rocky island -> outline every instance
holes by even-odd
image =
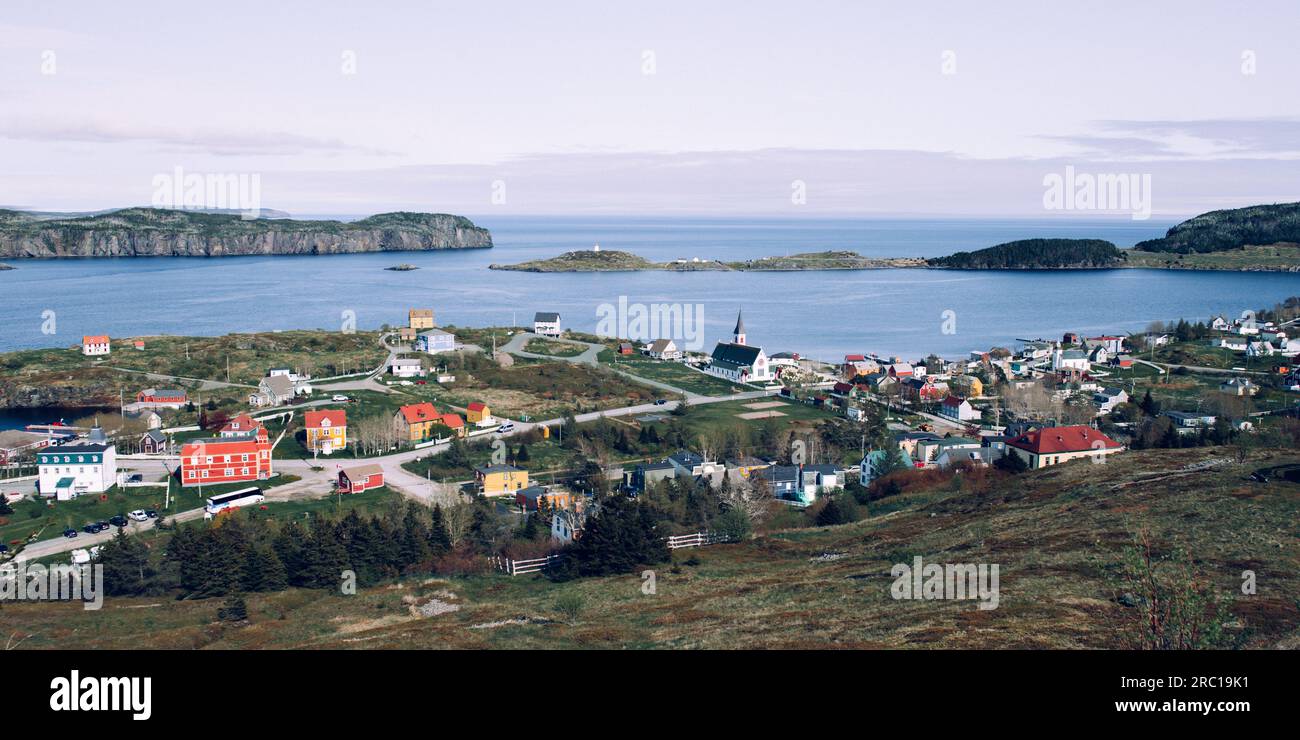
[[[490,233],[462,216],[406,212],[383,213],[353,222],[323,220],[245,219],[236,214],[144,208],[130,208],[99,214],[64,218],[0,209],[0,258],[82,258],[91,257],[291,255],[485,248],[493,246]]]
[[[728,262],[695,258],[656,263],[634,254],[616,250],[581,250],[568,252],[557,257],[507,265],[491,264],[489,269],[534,272],[601,272],[653,270],[686,272],[695,271],[794,271],[875,269],[889,267],[925,267],[925,260],[920,258],[896,258],[872,259],[850,251],[829,251]]]

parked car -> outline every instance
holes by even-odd
[[[1250,478],[1257,482],[1266,483],[1270,482],[1270,478],[1267,474],[1261,471],[1256,471],[1251,474]]]
[[[96,523],[89,523],[83,526],[82,531],[88,534],[95,534],[100,531]]]
[[[501,424],[497,429],[496,432],[502,434],[510,432],[514,430],[514,423],[509,422]]]
[[[127,515],[132,520],[138,522],[146,521],[148,517],[144,510],[134,510]]]
[[[345,402],[349,401],[348,396],[340,394],[333,395],[331,400],[334,402]]]
[[[145,511],[146,516],[150,519],[156,519],[158,516],[158,511],[150,509]]]
[[[102,520],[96,523],[97,531],[104,531],[110,529],[110,524],[107,522]]]
[[[415,381],[416,385],[427,385],[427,381],[423,380],[419,380]]]
[[[0,544],[0,553],[5,553],[9,551],[9,546],[5,544],[1,543]]]
[[[113,526],[121,528],[127,526],[128,520],[122,515],[117,515],[110,518],[109,523]]]
[[[654,405],[665,405],[667,400],[663,399],[656,399],[654,403],[656,404]]]
[[[64,530],[63,535],[64,537],[69,539],[78,537],[78,533],[77,530],[70,528]]]

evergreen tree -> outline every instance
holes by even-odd
[[[554,574],[561,579],[574,576],[593,576],[632,573],[638,566],[662,562],[670,559],[667,544],[658,530],[651,508],[619,494],[602,499],[600,509],[588,522],[582,537],[574,545],[565,561],[565,566]]]
[[[247,609],[245,601],[242,595],[236,593],[229,596],[225,601],[222,607],[218,609],[218,619],[222,621],[231,622],[239,622],[246,621],[248,617]]]
[[[246,561],[243,580],[243,590],[247,592],[272,592],[284,590],[288,587],[287,571],[273,548],[266,546],[259,546],[250,551]]]
[[[402,523],[401,550],[401,561],[403,570],[427,561],[431,553],[428,545],[429,531],[419,516],[415,506],[408,503]]]
[[[432,555],[436,557],[444,554],[450,550],[451,546],[450,537],[443,512],[440,505],[436,504],[433,509],[429,534],[429,548]]]
[[[103,566],[104,591],[110,596],[135,595],[143,592],[148,578],[152,575],[149,565],[149,554],[147,546],[137,538],[127,536],[120,527],[113,539],[101,546],[94,563]]]
[[[528,462],[530,459],[526,443],[521,442],[515,457],[517,461],[521,463]]]
[[[339,538],[334,525],[328,522],[319,521],[314,524],[304,552],[306,564],[303,584],[310,588],[333,590],[339,587],[343,570],[349,569],[347,552]]]
[[[273,548],[285,568],[291,586],[307,586],[307,558],[305,545],[307,537],[307,533],[303,526],[295,520],[282,526],[273,539]]]
[[[825,505],[818,513],[816,517],[816,526],[826,526],[850,523],[857,520],[858,516],[856,508],[851,499],[840,496],[832,496],[827,500]]]
[[[8,516],[13,515],[14,511],[7,498],[2,494],[0,494],[0,516]]]

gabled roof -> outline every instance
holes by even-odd
[[[476,473],[485,474],[516,472],[523,472],[523,469],[508,465],[489,465],[475,468]]]
[[[304,415],[304,423],[307,428],[320,428],[324,426],[323,422],[328,421],[330,427],[341,427],[346,426],[346,411],[341,409],[335,409],[333,410],[318,410],[306,411]]]
[[[442,424],[450,428],[459,428],[463,427],[465,423],[463,418],[457,414],[453,413],[442,414],[441,421]]]
[[[259,384],[259,388],[264,388],[270,392],[278,396],[292,396],[295,391],[294,383],[287,375],[276,375],[262,378]]]
[[[670,348],[674,350],[676,349],[675,343],[670,339],[657,339],[649,346],[649,351],[653,353],[662,353],[669,350]]]
[[[467,405],[467,409],[471,411],[484,411],[488,408],[486,404],[482,402],[472,402]]]
[[[347,476],[349,480],[356,480],[368,477],[368,476],[377,474],[382,475],[384,470],[380,464],[367,464],[344,469],[342,472]]]
[[[85,335],[83,338],[83,345],[92,344],[104,344],[109,343],[110,339],[108,335]]]
[[[685,450],[679,450],[669,457],[670,460],[676,462],[684,467],[692,467],[705,463],[704,458],[696,453]]]
[[[1007,441],[1008,445],[1036,454],[1050,454],[1087,451],[1095,449],[1112,449],[1121,448],[1120,444],[1099,431],[1083,425],[1047,427],[1023,434]]]
[[[242,413],[230,419],[221,428],[218,433],[241,432],[248,432],[257,429],[261,424],[246,413]]]
[[[560,321],[560,314],[555,312],[536,312],[534,319],[534,323],[552,323]]]
[[[435,408],[432,403],[426,402],[403,406],[399,408],[399,412],[408,424],[431,421],[438,419],[440,415]]]
[[[944,398],[942,403],[944,407],[954,408],[958,407],[965,403],[967,399],[954,395],[949,395]]]
[[[761,352],[761,348],[757,347],[726,342],[719,342],[714,350],[711,358],[712,364],[736,367],[748,367],[753,365]]]

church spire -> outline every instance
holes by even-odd
[[[742,312],[738,310],[737,322],[733,333],[734,335],[734,343],[737,344],[742,345],[746,344],[746,335],[743,320]]]

